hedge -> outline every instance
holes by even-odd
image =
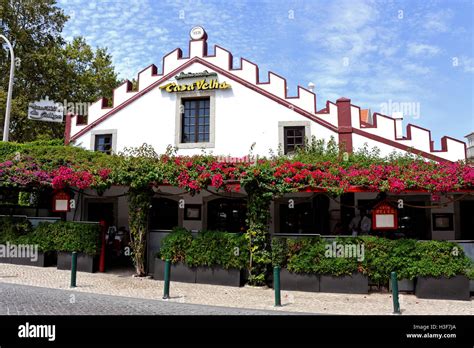
[[[70,252],[75,251],[93,255],[98,254],[100,249],[100,232],[98,224],[87,224],[76,222],[70,222],[58,221],[53,223],[47,222],[43,222],[33,229],[27,219],[19,218],[5,217],[0,219],[0,245],[8,242],[11,244],[23,244],[38,245],[38,250],[42,252],[55,251],[63,251]]]
[[[7,242],[13,243],[21,236],[26,235],[32,231],[32,227],[30,223],[26,218],[17,217],[13,217],[7,216],[9,217],[0,217],[0,244],[4,244]]]
[[[188,231],[182,228],[175,228],[170,234],[163,239],[161,246],[160,252],[157,256],[164,260],[169,259],[173,263],[182,262],[190,267],[207,266],[211,267],[216,266],[220,266],[226,269],[232,268],[237,269],[244,269],[248,267],[249,257],[249,251],[247,242],[244,235],[240,234],[217,231],[202,231],[195,237]]]
[[[385,238],[368,236],[367,237],[345,238],[336,238],[335,242],[339,244],[359,244],[364,247],[364,259],[359,261],[355,258],[335,257],[325,257],[326,245],[333,243],[322,238],[273,238],[272,243],[272,260],[274,265],[285,267],[290,271],[295,273],[322,274],[338,276],[358,272],[365,274],[374,282],[378,284],[387,284],[392,271],[396,271],[399,279],[413,279],[418,276],[433,277],[463,275],[471,276],[471,262],[459,245],[453,242],[441,241],[418,241],[410,239],[390,240]]]

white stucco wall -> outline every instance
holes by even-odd
[[[176,129],[176,93],[168,93],[152,85],[168,74],[183,72],[221,71],[226,74],[230,74],[232,78],[219,74],[218,78],[220,82],[225,81],[233,85],[230,90],[215,90],[215,146],[206,146],[206,151],[218,155],[237,157],[248,155],[251,145],[255,143],[253,154],[268,155],[271,150],[275,153],[279,144],[278,122],[310,122],[310,135],[328,141],[331,136],[338,140],[337,132],[332,127],[338,127],[338,112],[336,104],[329,102],[329,113],[316,113],[316,108],[321,108],[324,101],[318,100],[319,107],[315,107],[316,94],[301,87],[288,95],[294,95],[297,91],[297,96],[288,96],[285,79],[272,72],[268,73],[268,81],[258,81],[258,65],[245,59],[232,63],[232,53],[216,45],[213,54],[206,52],[206,43],[205,39],[190,42],[189,57],[184,57],[188,53],[177,49],[164,56],[162,69],[151,65],[139,73],[138,91],[129,91],[130,83],[125,83],[115,90],[112,108],[103,108],[103,101],[99,100],[89,108],[89,124],[99,121],[101,117],[121,106],[139,93],[141,97],[119,110],[80,137],[75,136],[87,126],[75,124],[76,118],[72,118],[71,133],[76,145],[92,150],[91,138],[95,132],[116,131],[116,144],[115,151],[120,151],[127,147],[135,147],[146,143],[152,145],[158,153],[163,153],[168,145],[176,145],[175,137]],[[353,127],[359,130],[420,151],[445,159],[453,161],[465,159],[464,143],[445,137],[447,151],[432,151],[431,140],[434,140],[436,149],[440,149],[440,142],[436,139],[430,139],[429,131],[418,127],[410,127],[411,138],[402,139],[401,130],[395,136],[395,122],[388,117],[376,116],[377,127],[360,127],[360,108],[352,105],[350,117]],[[405,152],[395,146],[367,138],[366,136],[352,133],[355,150],[367,142],[370,147],[379,147],[383,156],[393,151]],[[188,155],[202,153],[201,148],[181,148],[177,154]],[[328,128],[309,118],[318,119],[323,123],[327,122]],[[194,80],[182,80],[183,84]],[[174,80],[163,81],[162,85]],[[234,64],[241,67],[234,68]],[[254,86],[259,92],[253,90]]]
[[[217,155],[227,155],[238,157],[247,155],[253,143],[256,143],[253,154],[268,155],[270,150],[277,151],[279,143],[278,126],[279,121],[310,121],[305,117],[296,113],[289,108],[274,102],[268,98],[239,84],[224,76],[218,75],[219,82],[225,81],[231,84],[231,89],[215,91],[215,147],[206,150]],[[116,151],[121,151],[127,147],[136,147],[146,143],[152,145],[158,153],[163,153],[168,145],[175,146],[176,93],[169,93],[156,87],[151,91],[110,117],[76,140],[74,144],[91,150],[91,136],[94,132],[102,130],[116,130],[117,134],[116,143]],[[331,136],[337,137],[336,133],[316,123],[311,121],[311,134],[319,138],[327,139]],[[201,154],[202,150],[200,147],[191,149],[179,149],[178,154],[185,155]],[[200,72],[211,69],[196,63],[184,70],[188,72]],[[174,81],[172,78],[163,84]]]

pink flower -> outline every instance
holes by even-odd
[[[223,179],[221,174],[216,174],[211,178],[212,186],[213,186],[217,188],[221,187],[223,183]]]

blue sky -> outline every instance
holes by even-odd
[[[261,78],[265,81],[268,69],[288,79],[289,95],[295,94],[297,85],[307,86],[308,82],[314,82],[318,109],[323,108],[327,99],[333,101],[342,96],[351,98],[353,104],[379,112],[386,103],[418,103],[421,114],[405,117],[404,123],[413,123],[432,130],[436,148],[440,147],[439,136],[448,135],[461,139],[474,130],[474,37],[473,25],[474,2],[470,0],[433,1],[425,0],[390,1],[350,0],[294,0],[202,1],[116,0],[58,0],[59,5],[71,17],[63,32],[68,41],[75,36],[84,36],[90,45],[108,48],[120,77],[132,79],[142,69],[152,63],[161,66],[161,57],[179,46],[187,54],[189,31],[193,25],[202,25],[207,31],[210,50],[217,44],[231,51],[237,64],[237,58],[244,57],[259,65]]]

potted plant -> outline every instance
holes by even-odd
[[[474,262],[468,270],[466,275],[469,279],[469,286],[470,292],[474,292]]]
[[[281,247],[281,242],[276,242],[276,248],[280,250],[279,254],[287,254],[286,267],[281,270],[281,288],[289,290],[330,292],[343,293],[368,293],[368,278],[360,262],[355,258],[342,255],[329,255],[328,250],[332,245],[322,238],[317,237],[315,238],[287,239],[286,246]],[[360,239],[343,239],[337,238],[336,242],[341,244],[348,243],[360,243]],[[285,264],[285,258],[274,255],[274,263]]]
[[[163,280],[164,276],[165,260],[170,260],[171,264],[171,280],[180,282],[195,283],[196,281],[196,269],[189,267],[184,263],[187,251],[190,248],[193,238],[191,233],[185,229],[181,228],[174,228],[172,232],[162,240],[160,251],[155,258],[154,271],[153,278],[159,280]]]
[[[28,264],[29,258],[28,259],[23,255],[17,253],[13,254],[13,250],[25,252],[33,246],[32,243],[29,243],[28,236],[32,231],[32,227],[30,223],[26,218],[7,216],[0,218],[0,263],[24,264]]]
[[[73,251],[77,252],[77,271],[87,272],[92,273],[96,271],[98,267],[98,256],[100,248],[100,236],[98,224],[87,224],[76,222],[60,222],[49,224],[50,232],[53,238],[53,242],[58,251],[57,258],[57,269],[67,270],[71,269],[72,255]]]
[[[405,239],[403,240],[393,241],[393,248],[391,249],[391,253],[388,259],[389,273],[393,272],[393,271],[397,273],[398,290],[401,292],[415,292],[415,282],[417,274],[416,261],[416,249],[417,241],[413,239]],[[391,278],[389,278],[389,288],[391,291]]]
[[[274,266],[280,266],[280,288],[283,290],[289,290],[315,292],[319,292],[320,285],[319,282],[319,275],[314,274],[311,266],[316,258],[320,253],[322,244],[320,238],[307,238],[298,240],[283,238],[274,238],[272,241],[272,262]]]
[[[244,235],[235,233],[231,233],[216,231],[201,231],[193,240],[186,254],[186,265],[196,268],[196,282],[199,283],[239,287],[244,284],[249,257],[248,247]]]
[[[462,248],[455,243],[450,242],[432,241],[417,242],[417,250],[418,258],[415,263],[418,275],[415,294],[418,298],[463,300],[470,300],[469,285],[469,280],[466,274],[466,270],[469,269],[471,262],[465,255]]]

